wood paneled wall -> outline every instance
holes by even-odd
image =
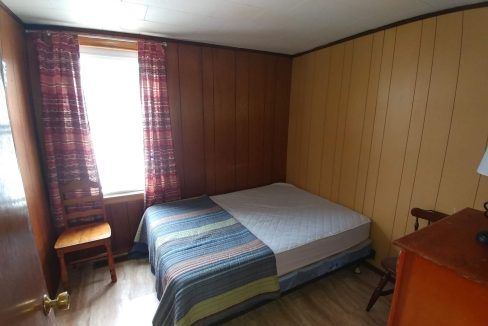
[[[477,174],[476,169],[487,146],[488,132],[488,7],[456,12],[403,25],[358,38],[298,57],[293,59],[287,169],[287,181],[307,190],[363,213],[373,220],[371,234],[377,254],[375,262],[386,256],[397,252],[390,242],[413,230],[414,219],[408,214],[412,206],[452,213],[466,207],[482,208],[482,203],[488,199],[488,178]]]
[[[218,194],[267,184],[285,180],[290,79],[291,71],[291,59],[287,56],[264,54],[242,50],[237,50],[169,42],[167,48],[168,72],[168,87],[177,164],[182,186],[182,194],[184,198],[205,194]]]
[[[251,51],[227,49],[172,42],[167,43],[168,88],[177,167],[181,182],[183,199],[204,194],[218,194],[268,184],[272,182],[285,181],[288,119],[291,70],[291,58],[286,56],[256,53]],[[144,211],[142,195],[105,199],[107,216],[112,228],[112,246],[115,254],[125,253],[132,247],[135,234]]]
[[[266,54],[243,50],[189,44],[172,41],[167,46],[168,88],[177,167],[181,182],[183,198],[207,194],[215,194],[243,189],[285,180],[288,118],[291,71],[291,57],[280,55]],[[105,203],[108,219],[111,225],[113,251],[117,254],[126,253],[132,247],[135,234],[144,210],[142,194],[107,199]],[[38,90],[33,92],[35,111],[40,109]],[[35,53],[29,41],[29,56],[35,67]],[[37,72],[31,71],[32,83],[36,84]],[[56,260],[50,266],[57,272]],[[34,128],[28,127],[30,133]]]
[[[29,99],[29,88],[26,51],[23,26],[8,14],[3,7],[0,7],[0,37],[2,57],[6,65],[7,84],[6,82],[8,107],[17,158],[23,183],[31,225],[42,268],[46,279],[47,287],[51,295],[57,290],[58,275],[57,268],[57,262],[53,247],[54,243],[52,231],[50,227],[50,220],[46,194],[41,169],[33,119]]]

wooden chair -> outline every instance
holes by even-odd
[[[365,311],[370,311],[370,310],[380,296],[385,296],[393,293],[393,288],[386,290],[384,288],[388,282],[395,282],[396,274],[397,261],[398,257],[386,257],[380,262],[385,272],[381,278],[380,281],[372,294]],[[431,210],[425,210],[418,208],[413,208],[411,211],[412,216],[416,218],[414,226],[414,230],[417,231],[419,227],[419,219],[427,220],[429,225],[449,215],[437,211]]]
[[[101,246],[105,247],[106,253],[93,257],[89,258],[93,259],[107,256],[112,283],[117,281],[111,246],[111,229],[106,220],[106,216],[103,204],[103,196],[100,188],[97,183],[87,180],[81,180],[72,182],[62,185],[60,190],[63,207],[63,216],[66,228],[57,239],[54,247],[57,253],[59,261],[62,283],[65,290],[70,290],[68,276],[65,259],[65,254]],[[88,208],[87,205],[92,206],[93,203],[99,203],[100,208]]]

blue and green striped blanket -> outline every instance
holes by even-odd
[[[156,277],[156,290],[160,303],[153,320],[153,325],[175,325],[210,324],[270,299],[278,297],[280,288],[276,270],[275,258],[273,252],[232,216],[206,196],[153,206],[146,209],[140,229],[139,240],[148,246],[150,265]]]

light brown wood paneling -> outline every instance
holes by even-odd
[[[486,125],[488,121],[487,93],[488,77],[488,8],[483,8],[478,10],[465,12],[463,22],[462,45],[458,79],[451,125],[442,173],[441,181],[436,201],[436,207],[447,212],[453,212],[472,205],[476,196],[480,176],[476,172],[481,156],[485,149],[488,136],[488,129]]]
[[[442,15],[387,29],[294,58],[292,70],[287,180],[298,186],[361,212],[372,219],[371,235],[377,252],[376,263],[386,256],[397,252],[392,240],[412,231],[414,220],[410,215],[410,208],[419,207],[451,213],[468,206],[480,209],[488,197],[488,178],[477,175],[476,169],[488,143],[488,132],[484,125],[488,119],[488,93],[485,89],[488,82],[488,34],[488,8],[479,8]],[[324,64],[319,54],[329,52],[329,65]],[[310,152],[300,148],[308,141]],[[321,150],[321,163],[318,169],[316,161]],[[325,89],[325,94],[317,93],[316,89]],[[327,87],[323,87],[324,78],[328,78]]]
[[[385,31],[379,83],[376,102],[375,115],[372,139],[365,190],[363,208],[362,212],[367,216],[372,216],[378,175],[383,139],[390,86],[396,35],[396,29],[390,29]]]
[[[320,174],[321,162],[323,147],[323,128],[325,116],[325,110],[324,110],[327,98],[327,94],[326,90],[328,86],[328,78],[330,66],[330,53],[329,48],[316,52],[316,58],[313,80],[313,95],[311,103],[310,128],[308,158],[306,189],[316,193],[319,191],[320,181],[316,176]]]
[[[320,195],[325,197],[330,198],[332,191],[332,184],[334,168],[334,159],[336,145],[337,127],[337,122],[339,109],[340,91],[342,82],[342,78],[345,44],[339,44],[330,48],[330,57],[328,85],[326,89],[327,97],[325,109],[325,123],[323,129],[323,146],[321,164],[319,192]],[[292,82],[292,91],[290,97],[294,96],[293,79]],[[292,141],[290,133],[288,142]],[[295,60],[293,64],[293,69],[295,69]],[[290,160],[286,163],[292,164]],[[292,120],[291,114],[289,119]]]
[[[363,208],[366,183],[368,175],[369,163],[375,118],[375,112],[381,67],[384,36],[384,31],[373,34],[373,45],[371,59],[371,64],[369,76],[368,89],[367,97],[365,107],[364,121],[361,139],[361,151],[360,149],[356,186],[355,203],[354,210],[361,211]]]
[[[389,96],[378,175],[373,210],[375,221],[372,227],[371,235],[375,239],[378,256],[385,256],[389,248],[389,244],[394,221],[392,217],[395,213],[396,203],[398,199],[398,192],[400,184],[411,112],[414,93],[420,46],[421,22],[417,22],[398,27],[397,31]]]
[[[411,202],[412,207],[430,208],[435,206],[437,194],[439,187],[449,133],[456,89],[461,45],[462,25],[462,12],[438,17],[437,23],[434,54],[430,84],[421,143]],[[407,224],[407,230],[413,230],[413,226]]]
[[[338,115],[335,140],[336,142],[335,148],[333,169],[332,188],[330,198],[335,201],[339,201],[339,190],[341,177],[342,165],[343,161],[342,156],[344,147],[345,133],[345,128],[347,113],[347,108],[349,101],[349,95],[352,65],[352,61],[354,49],[354,41],[347,41],[345,44],[345,49],[343,65],[342,80],[338,110]]]
[[[413,99],[409,130],[403,165],[401,181],[395,215],[395,223],[393,229],[391,238],[396,239],[404,235],[407,222],[415,223],[408,219],[410,212],[410,203],[418,157],[424,123],[427,98],[429,89],[433,55],[436,23],[435,19],[430,19],[422,22],[422,32],[415,90],[415,94]],[[396,249],[390,245],[390,254],[397,254]]]
[[[346,111],[346,115],[344,135],[348,135],[344,139],[340,177],[338,201],[345,206],[352,208],[354,207],[355,193],[361,143],[365,117],[365,109],[370,71],[373,35],[369,35],[353,41],[354,48],[352,62],[350,86]]]

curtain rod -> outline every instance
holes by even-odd
[[[118,41],[131,42],[136,42],[141,39],[144,39],[133,36],[135,37],[129,36],[120,36],[122,37],[117,36],[103,35],[103,31],[100,31],[100,34],[94,34],[83,32],[78,33],[71,31],[63,31],[61,32],[75,34],[81,36],[106,40]],[[59,31],[53,30],[48,30],[26,29],[25,32],[27,33],[31,33],[35,32],[44,31],[48,33],[56,32],[60,32]],[[167,42],[163,41],[159,42],[165,47],[167,46]]]

